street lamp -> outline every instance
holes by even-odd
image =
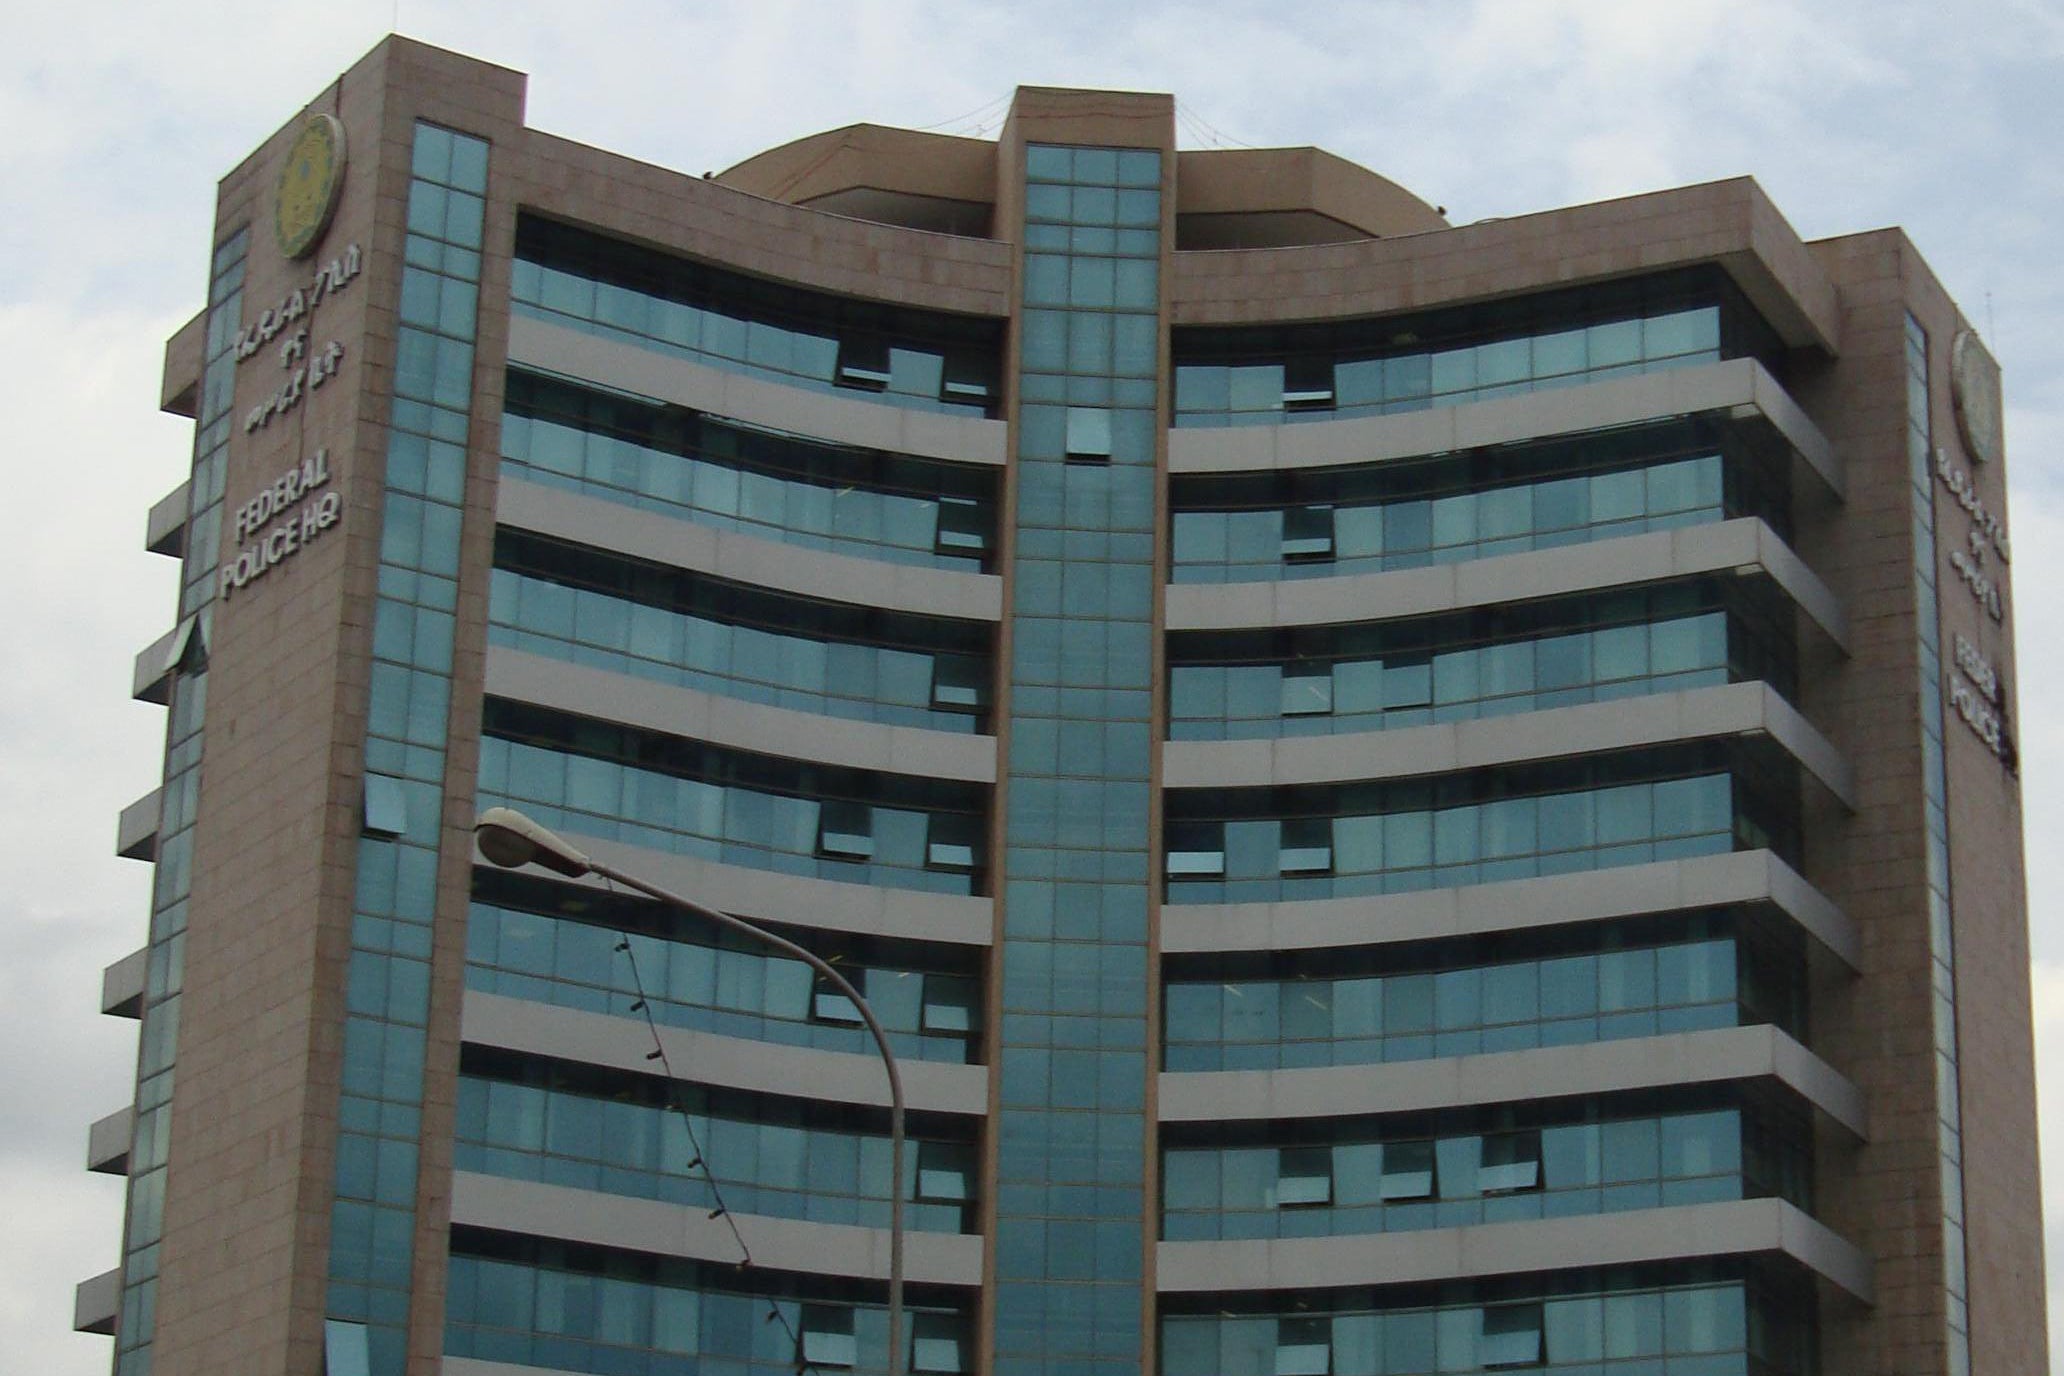
[[[884,1030],[865,998],[829,963],[803,947],[749,921],[696,902],[587,856],[550,830],[517,810],[495,806],[478,815],[474,830],[478,850],[496,866],[514,869],[531,863],[572,878],[592,875],[610,880],[803,961],[853,1004],[877,1044],[887,1074],[891,1104],[890,1274],[888,1307],[889,1349],[888,1376],[902,1376],[903,1211],[902,1204],[905,1106],[899,1067]]]

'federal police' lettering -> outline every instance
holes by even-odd
[[[218,595],[223,600],[291,557],[339,522],[342,515],[342,494],[326,489],[330,479],[326,449],[318,449],[314,455],[282,473],[236,511],[233,522],[235,542],[242,548],[218,568]]]

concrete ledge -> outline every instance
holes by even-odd
[[[190,480],[181,483],[152,506],[147,517],[145,547],[147,552],[181,558],[184,554],[185,532],[189,504],[190,484]]]
[[[149,953],[146,946],[137,950],[105,968],[103,972],[100,1010],[105,1015],[140,1019],[147,978]]]
[[[486,691],[489,695],[766,755],[876,771],[993,785],[997,771],[995,738],[827,716],[755,703],[498,646],[487,649]]]
[[[1463,1280],[1484,1276],[1624,1266],[1655,1262],[1773,1253],[1790,1257],[1866,1304],[1873,1302],[1872,1262],[1868,1255],[1786,1201],[1764,1198],[1598,1215],[1370,1235],[1157,1244],[1157,1286],[1160,1293],[1299,1290]]]
[[[73,1331],[112,1336],[115,1330],[121,1291],[121,1272],[119,1267],[80,1282],[75,1286],[74,1299]]]
[[[889,1099],[884,1069],[878,1056],[779,1045],[660,1025],[657,1032],[670,1062],[694,1083],[795,1098],[887,1108]],[[461,1037],[464,1042],[657,1077],[665,1075],[660,1060],[650,1059],[654,1037],[641,1016],[601,1014],[468,990],[462,1004]],[[987,1067],[905,1059],[899,1061],[909,1110],[979,1116],[987,1112],[988,1071]],[[638,1200],[640,1208],[663,1207]]]
[[[919,410],[785,385],[743,373],[730,372],[664,352],[513,312],[509,320],[508,362],[779,431],[846,447],[868,448],[949,461],[992,466],[1003,466],[1008,456],[1008,431],[1002,421]]]
[[[185,661],[202,634],[199,617],[190,615],[135,656],[132,669],[132,699],[159,705],[168,705],[171,675]]]
[[[1614,1041],[1396,1063],[1285,1070],[1159,1073],[1159,1117],[1162,1122],[1214,1122],[1271,1119],[1318,1119],[1448,1109],[1737,1080],[1774,1079],[1788,1086],[1857,1140],[1867,1136],[1867,1107],[1861,1090],[1786,1034],[1766,1024]]]
[[[1741,358],[1419,411],[1322,421],[1171,430],[1169,438],[1170,472],[1175,474],[1274,471],[1368,464],[1446,454],[1469,449],[1530,442],[1721,411],[1767,423],[1827,489],[1839,496],[1845,489],[1844,470],[1830,442],[1767,371],[1755,359]]]
[[[168,704],[172,668],[170,651],[181,635],[182,627],[176,627],[162,635],[135,655],[132,666],[131,700],[163,706]]]
[[[160,392],[160,411],[190,419],[196,418],[198,410],[198,394],[205,363],[206,322],[207,312],[205,308],[188,320],[166,343],[163,352]]]
[[[116,851],[117,857],[151,861],[155,860],[162,813],[162,788],[157,788],[125,807],[118,817]]]
[[[977,621],[997,621],[1001,614],[1001,581],[994,575],[894,564],[792,546],[731,531],[718,531],[656,512],[504,476],[499,484],[496,517],[499,524],[721,579],[822,600],[872,608]]]
[[[1166,590],[1166,628],[1172,632],[1356,624],[1444,614],[1476,608],[1718,573],[1761,574],[1770,577],[1837,647],[1847,647],[1848,622],[1835,595],[1764,522],[1752,517],[1628,536],[1587,544],[1420,568],[1305,580],[1272,580],[1225,584],[1170,584]]]
[[[1695,265],[1716,264],[1729,274],[1789,347],[1838,353],[1842,320],[1840,297],[1825,269],[1751,177],[1736,178],[1465,225],[1444,232],[1341,244],[1174,255],[1167,312],[1174,327],[1291,323],[1414,312]]]
[[[566,838],[593,858],[737,916],[786,925],[875,936],[986,947],[993,942],[994,902],[988,897],[945,894],[782,874],[653,850],[568,831]],[[523,871],[539,878],[564,879],[531,865]],[[599,879],[591,877],[576,882],[600,889],[608,887]]]
[[[1833,745],[1766,683],[1746,682],[1389,731],[1252,740],[1168,742],[1164,748],[1164,788],[1229,788],[1286,786],[1414,777],[1718,737],[1766,735],[1783,747],[1848,808],[1854,809],[1855,773]]]
[[[1161,940],[1164,954],[1314,950],[1477,936],[1726,905],[1769,904],[1785,914],[1852,972],[1859,968],[1862,942],[1857,927],[1840,909],[1769,850],[1756,850],[1595,871],[1379,896],[1296,901],[1163,906]]]
[[[120,1109],[92,1123],[89,1128],[85,1167],[89,1172],[126,1176],[134,1131],[135,1118],[133,1105]]]
[[[657,1255],[733,1264],[740,1259],[739,1245],[726,1221],[709,1217],[707,1209],[463,1172],[452,1176],[451,1222]],[[740,1214],[735,1218],[751,1249],[753,1269],[831,1275],[886,1282],[889,1276],[890,1232],[885,1229]],[[918,1284],[980,1286],[983,1246],[980,1235],[909,1232],[905,1236],[905,1279]]]

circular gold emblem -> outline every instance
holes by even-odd
[[[346,157],[345,132],[340,122],[331,115],[319,114],[311,118],[292,143],[277,180],[275,199],[275,236],[279,249],[288,259],[299,259],[311,252],[327,228],[336,209],[342,185]]]
[[[1994,461],[2002,448],[2002,409],[2000,369],[1974,331],[1961,330],[1953,341],[1951,363],[1952,399],[1958,426],[1967,455],[1974,463]]]

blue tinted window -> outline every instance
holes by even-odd
[[[966,569],[986,568],[993,542],[995,475],[979,469],[839,446],[722,420],[635,397],[511,370],[501,435],[504,470],[514,476],[680,517],[702,526],[885,561]]]
[[[1671,274],[1448,310],[1280,330],[1190,329],[1176,334],[1176,425],[1221,426],[1340,416],[1375,415],[1469,402],[1746,355],[1777,361],[1782,352],[1774,335],[1729,285],[1708,272]]]
[[[844,1294],[746,1289],[756,1271],[462,1232],[457,1236],[448,1265],[445,1353],[450,1356],[611,1376],[630,1371],[686,1376],[697,1371],[793,1371],[808,1342],[817,1362],[848,1359],[854,1371],[878,1373],[887,1369],[887,1315],[880,1305],[854,1303]],[[903,1370],[945,1372],[965,1370],[969,1317],[963,1309],[914,1299],[905,1318]]]
[[[1214,973],[1209,962],[1175,961],[1167,972],[1163,998],[1164,1068],[1173,1071],[1210,1071],[1363,1064],[1515,1050],[1768,1022],[1802,1038],[1806,1031],[1804,962],[1797,937],[1755,923],[1749,936],[1739,935],[1733,917],[1719,914],[1678,917],[1668,934],[1638,925],[1614,932],[1615,950],[1561,947],[1562,953],[1452,965],[1436,970],[1358,969],[1370,953],[1335,952],[1306,970],[1251,977],[1235,966]]]
[[[492,747],[483,751],[479,804],[516,806],[549,827],[727,863],[827,879],[963,894],[978,892],[983,879],[979,828],[969,825],[982,811],[981,790],[972,786],[797,764],[492,700],[485,717]],[[871,843],[865,856],[846,846],[827,851],[821,844],[825,807],[864,817]],[[928,840],[935,827],[955,848],[946,864],[934,864]]]
[[[1272,1376],[1285,1370],[1330,1371],[1341,1376],[1430,1376],[1434,1373],[1540,1367],[1558,1371],[1614,1370],[1599,1360],[1647,1359],[1642,1368],[1707,1372],[1756,1370],[1779,1376],[1805,1376],[1815,1368],[1816,1341],[1812,1292],[1751,1273],[1747,1280],[1725,1275],[1665,1288],[1629,1288],[1625,1278],[1573,1275],[1555,1290],[1474,1299],[1457,1296],[1432,1305],[1416,1295],[1402,1301],[1365,1290],[1333,1292],[1294,1317],[1220,1309],[1203,1312],[1168,1311],[1160,1320],[1162,1368],[1169,1376]]]
[[[970,732],[982,727],[988,694],[987,637],[977,627],[779,596],[681,571],[504,532],[497,541],[497,565],[490,591],[490,643],[779,707],[938,730]]]
[[[1244,739],[1361,732],[1517,713],[1746,680],[1765,680],[1788,696],[1796,693],[1797,648],[1794,610],[1768,588],[1728,585],[1676,585],[1439,618],[1279,633],[1181,633],[1169,639],[1169,738],[1180,740]]]
[[[746,277],[555,222],[519,216],[512,298],[519,313],[542,315],[592,332],[623,335],[646,347],[714,366],[765,375],[787,384],[817,390],[847,389],[897,406],[992,416],[999,401],[1000,323],[855,302]]]
[[[704,1208],[721,1204],[743,1213],[876,1228],[888,1226],[889,1150],[884,1131],[857,1132],[845,1118],[812,1119],[797,1105],[718,1097],[696,1087],[675,1088],[546,1065],[513,1063],[461,1078],[454,1166],[462,1170]],[[902,1190],[909,1228],[960,1233],[972,1227],[973,1144],[918,1136],[907,1143]]]

